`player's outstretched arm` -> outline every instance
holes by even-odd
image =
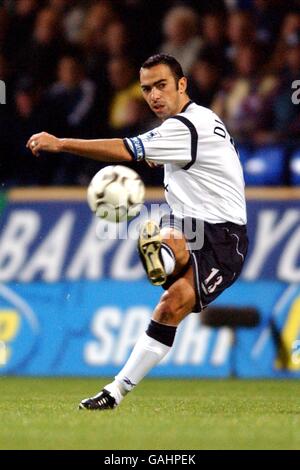
[[[70,153],[97,160],[107,162],[131,161],[133,159],[125,146],[122,139],[100,139],[92,140],[59,138],[45,132],[41,132],[30,137],[26,145],[36,157],[41,151],[45,151],[54,153],[63,152]]]

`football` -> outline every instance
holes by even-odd
[[[133,170],[121,165],[108,166],[100,170],[93,178],[88,186],[87,195],[87,199],[90,209],[99,217],[107,221],[117,223],[132,219],[139,214],[144,201],[145,187],[139,175]]]

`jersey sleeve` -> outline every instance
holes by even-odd
[[[192,157],[192,143],[190,129],[183,123],[175,117],[168,119],[160,126],[144,134],[131,138],[125,138],[123,142],[135,161],[139,161],[144,159],[162,164],[171,163],[182,163],[184,164],[191,161]]]

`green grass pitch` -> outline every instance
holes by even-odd
[[[0,449],[146,449],[150,450],[233,449],[300,449],[300,404],[299,381],[187,380],[170,380],[163,379],[145,380],[125,399],[120,407],[113,411],[93,412],[77,409],[78,403],[82,398],[96,393],[107,381],[102,379],[40,378],[2,378],[0,380]]]

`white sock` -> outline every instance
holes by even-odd
[[[168,245],[164,244],[162,244],[161,249],[161,255],[166,273],[168,275],[172,274],[175,268],[175,262],[176,262],[174,254],[172,250]]]
[[[105,385],[104,389],[110,392],[110,393],[115,399],[117,404],[119,404],[128,392],[129,391],[126,391],[122,385],[122,383],[116,380],[115,380],[109,384]]]
[[[115,381],[103,388],[109,391],[116,400],[117,404],[119,404],[126,394],[132,390],[144,377],[151,369],[161,361],[171,348],[143,333],[137,342],[131,354],[123,368],[115,377]]]

